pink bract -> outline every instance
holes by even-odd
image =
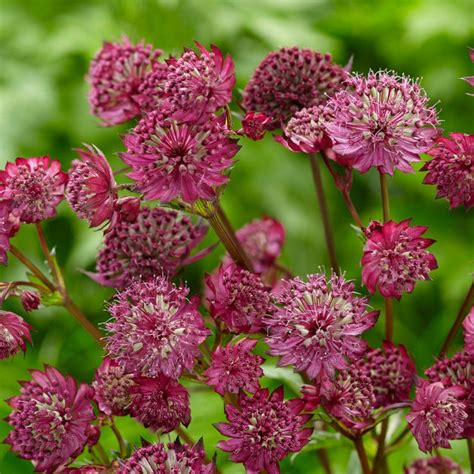
[[[262,140],[266,132],[271,123],[272,119],[262,112],[247,112],[242,121],[242,130],[243,134],[252,140],[255,141]]]
[[[26,339],[31,343],[32,341],[30,332],[31,326],[19,316],[12,312],[0,310],[0,360],[5,359],[14,355],[21,349],[24,353],[26,350]]]

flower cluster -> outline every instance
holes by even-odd
[[[24,321],[21,317],[14,313],[0,310],[0,360],[10,357],[16,354],[20,349],[24,351],[26,350],[26,344],[25,340],[28,340],[31,344],[30,325]]]

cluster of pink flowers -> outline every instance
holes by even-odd
[[[105,42],[92,62],[88,73],[90,111],[106,126],[137,120],[122,138],[125,150],[118,154],[127,167],[114,172],[105,154],[92,144],[80,149],[67,174],[58,161],[45,156],[16,159],[0,171],[0,264],[6,264],[9,251],[34,275],[19,281],[0,282],[0,303],[8,297],[19,297],[26,313],[54,304],[68,308],[105,349],[90,384],[79,383],[52,367],[31,371],[31,380],[21,383],[20,394],[7,401],[13,410],[7,419],[12,428],[5,442],[21,457],[31,461],[37,473],[209,474],[218,472],[213,447],[191,441],[185,429],[192,421],[191,402],[196,384],[220,397],[225,418],[214,426],[224,438],[216,446],[249,473],[280,473],[280,461],[313,445],[319,450],[317,430],[337,431],[355,443],[364,473],[368,473],[362,436],[372,430],[380,430],[373,471],[377,473],[386,452],[388,417],[407,408],[406,423],[423,453],[450,446],[450,441],[474,437],[474,306],[469,310],[472,288],[452,328],[464,328],[464,348],[450,357],[445,355],[453,333],[433,365],[419,378],[410,350],[394,342],[390,330],[379,346],[370,347],[365,337],[378,321],[377,293],[385,299],[385,327],[390,328],[391,301],[413,292],[418,282],[430,280],[439,263],[429,249],[435,240],[424,237],[429,227],[389,219],[384,175],[411,171],[425,152],[431,158],[423,164],[424,183],[437,186],[437,197],[446,197],[451,208],[474,205],[474,136],[458,132],[442,137],[436,110],[417,81],[385,71],[354,74],[333,62],[330,55],[299,47],[283,48],[264,57],[242,92],[240,128],[232,126],[230,105],[236,80],[233,60],[216,46],[185,49],[181,56],[159,61],[163,51],[143,42],[134,45],[126,36],[118,43]],[[279,263],[287,231],[277,219],[265,215],[234,231],[219,203],[240,147],[238,137],[260,140],[279,128],[273,139],[288,149],[315,161],[320,153],[354,217],[358,215],[349,195],[353,171],[377,170],[381,178],[384,222],[355,220],[362,238],[360,279],[348,280],[339,268],[311,273],[304,280]],[[97,330],[73,303],[53,252],[48,251],[40,222],[54,217],[64,198],[77,217],[100,229],[104,239],[97,253],[95,273],[84,271],[94,281],[117,291],[106,307],[110,317]],[[203,276],[201,295],[178,278],[183,268],[207,256],[217,245],[200,248],[208,230],[206,218],[226,248],[216,268]],[[32,342],[31,325],[14,312],[1,310],[0,315],[0,359],[12,357]],[[10,242],[24,224],[35,224],[50,272],[47,276]],[[158,442],[137,447],[125,442],[113,418],[127,416],[163,438]],[[462,471],[456,462],[438,455],[413,461],[404,467],[406,474]],[[269,371],[283,374],[288,365],[302,377],[297,398],[285,399],[284,385],[268,384]],[[111,461],[98,443],[103,427],[111,427],[118,440],[119,452],[109,450]],[[84,464],[73,464],[87,447],[92,458]],[[365,286],[369,296],[358,294],[358,286]],[[124,183],[118,175],[123,171],[130,180]]]

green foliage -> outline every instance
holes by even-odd
[[[467,46],[474,44],[469,1],[413,0],[259,0],[138,0],[134,1],[54,0],[2,0],[0,20],[0,130],[1,167],[16,157],[48,154],[61,160],[66,170],[74,156],[72,148],[92,142],[104,151],[116,168],[120,165],[115,153],[123,149],[119,136],[128,125],[104,130],[88,112],[85,76],[90,60],[105,39],[118,39],[122,33],[137,41],[142,38],[169,53],[179,54],[183,46],[192,47],[194,38],[206,45],[213,42],[232,54],[236,64],[238,88],[243,88],[256,64],[272,49],[296,44],[334,53],[335,60],[344,65],[353,54],[355,71],[385,68],[423,78],[423,84],[434,102],[439,101],[445,131],[470,132],[473,98],[466,95],[470,87],[458,78],[471,74]],[[419,284],[412,295],[406,295],[394,307],[396,340],[404,343],[417,361],[419,375],[432,362],[468,288],[474,233],[464,209],[449,211],[446,201],[434,201],[434,188],[421,185],[422,174],[403,175],[399,173],[389,182],[394,220],[412,216],[415,224],[430,226],[427,236],[438,241],[432,248],[441,267],[433,273],[433,282]],[[243,146],[222,204],[236,227],[265,213],[279,218],[288,230],[283,263],[301,276],[329,265],[307,160],[282,148],[269,137],[260,143],[242,139]],[[61,307],[49,306],[26,316],[35,329],[33,345],[26,354],[0,364],[0,400],[19,393],[18,380],[29,379],[27,368],[41,368],[43,363],[51,364],[83,381],[89,382],[102,356],[96,344]],[[92,283],[79,269],[92,270],[101,235],[76,219],[63,202],[57,219],[47,222],[46,237],[56,252],[72,297],[96,324],[108,319],[103,306],[113,293]],[[323,176],[336,233],[336,246],[341,266],[360,285],[361,242],[340,197],[327,176]],[[191,387],[193,420],[189,431],[196,439],[202,436],[211,455],[220,436],[210,423],[224,420],[220,397]],[[377,175],[370,173],[356,177],[352,194],[364,221],[381,216]],[[336,453],[331,435],[326,439],[315,437],[312,446],[329,446],[335,472],[356,472],[358,464],[351,446],[343,443]],[[182,276],[196,293],[201,288],[203,272],[213,270],[223,251],[221,246],[208,257],[187,269]],[[314,450],[307,450],[282,462],[282,472],[322,473]],[[43,264],[32,226],[24,226],[14,243],[38,263]],[[0,473],[9,474],[33,472],[30,464],[17,458],[0,445]],[[420,454],[412,441],[389,458],[390,472],[400,472],[403,465]],[[139,445],[141,435],[151,441],[155,437],[128,418],[117,420],[132,445]],[[268,368],[268,386],[284,382],[289,396],[294,396],[295,376]],[[25,271],[12,258],[10,267],[0,269],[2,280],[25,279]],[[454,443],[454,450],[446,454],[467,467],[468,462],[464,443]],[[242,466],[229,463],[220,451],[217,460],[225,473],[243,473]],[[370,342],[378,345],[384,332],[380,324],[367,335]],[[111,449],[117,448],[109,428],[105,428],[102,437],[103,444]],[[0,439],[5,437],[9,425],[0,421]],[[0,402],[1,419],[9,413],[7,404]],[[370,304],[381,309],[382,300],[376,296]],[[23,314],[17,301],[7,306]],[[217,241],[210,231],[205,244]]]

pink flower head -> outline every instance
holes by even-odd
[[[433,254],[429,253],[426,249],[436,241],[421,237],[429,228],[424,226],[410,226],[410,218],[397,223],[391,220],[383,224],[376,221],[371,222],[366,231],[368,239],[364,247],[364,251],[361,261],[362,267],[362,281],[372,295],[377,289],[384,297],[400,299],[403,293],[411,293],[414,289],[417,280],[429,280],[429,272],[438,267],[436,259]]]
[[[166,63],[155,62],[152,66],[152,70],[144,77],[138,89],[138,93],[133,99],[138,103],[141,113],[147,113],[160,107],[163,105],[164,95],[164,87],[168,72],[168,67]]]
[[[156,110],[146,115],[131,132],[123,138],[127,151],[120,154],[122,160],[134,169],[128,176],[134,180],[146,199],[151,200],[159,199],[163,202],[169,202],[179,198],[188,203],[193,203],[200,198],[210,200],[216,196],[216,188],[226,183],[229,177],[223,173],[233,166],[233,158],[239,148],[235,140],[228,137],[228,132],[224,125],[225,115],[218,117],[211,115],[205,122],[184,124],[170,118],[164,111]]]
[[[199,256],[190,257],[190,253],[203,239],[207,231],[207,227],[200,223],[196,225],[185,214],[175,210],[157,207],[153,208],[143,207],[133,221],[121,220],[105,235],[104,244],[97,256],[97,274],[89,274],[92,278],[101,284],[107,286],[122,288],[129,284],[133,279],[148,279],[160,274],[174,276],[181,267],[196,260]]]
[[[300,372],[304,371],[311,380],[321,373],[332,375],[336,369],[343,369],[347,367],[347,360],[351,361],[365,352],[368,344],[358,336],[375,325],[379,311],[367,312],[367,300],[354,294],[355,284],[334,273],[328,281],[324,274],[308,275],[308,281],[304,282],[299,277],[283,281],[281,290],[275,297],[277,308],[274,314],[268,317],[266,321],[268,335],[266,341],[270,348],[268,353],[273,356],[281,356],[279,366],[293,365]]]
[[[324,106],[319,105],[301,109],[295,114],[283,128],[284,136],[275,136],[275,140],[290,150],[295,152],[316,153],[325,148],[330,148],[332,144],[326,133],[325,124],[328,115]]]
[[[164,94],[172,108],[174,117],[183,121],[194,121],[199,120],[208,114],[213,113],[230,102],[232,98],[232,90],[235,84],[234,64],[229,54],[225,58],[218,47],[211,45],[211,51],[206,50],[204,46],[196,41],[199,53],[187,49],[179,59],[172,58],[167,60],[168,70],[167,76],[164,86]]]
[[[229,344],[224,347],[218,346],[212,355],[211,366],[203,373],[208,379],[207,384],[214,387],[215,391],[224,397],[225,392],[233,393],[237,393],[242,389],[253,393],[259,389],[259,378],[264,375],[261,366],[265,360],[262,357],[252,354],[252,350],[256,345],[258,341],[250,339],[243,339],[234,344]]]
[[[463,322],[464,336],[464,348],[465,352],[470,353],[468,354],[474,355],[474,306],[472,306],[470,312],[466,317]]]
[[[470,86],[474,87],[474,76],[469,76],[467,77],[461,78],[466,81]],[[474,48],[469,48],[470,58],[471,62],[474,63]],[[467,94],[473,96],[474,94],[470,93],[472,94]]]
[[[370,378],[373,388],[375,396],[375,408],[383,407],[409,399],[411,389],[414,383],[416,375],[416,370],[414,362],[409,356],[403,345],[396,346],[392,342],[384,341],[382,349],[371,349],[360,359],[356,362],[357,367]]]
[[[313,429],[303,427],[312,415],[302,415],[301,412],[304,406],[304,401],[300,399],[284,400],[283,386],[279,386],[271,395],[268,389],[260,389],[251,397],[242,392],[239,393],[238,400],[239,409],[230,404],[225,406],[225,411],[229,423],[216,423],[216,427],[221,434],[232,439],[218,442],[218,446],[224,451],[232,453],[230,459],[234,462],[243,463],[247,472],[256,473],[265,470],[270,474],[276,474],[280,472],[278,463],[290,453],[300,451],[308,442]]]
[[[421,451],[428,452],[437,447],[450,448],[449,440],[457,439],[461,437],[467,417],[465,403],[459,399],[465,396],[465,389],[459,386],[445,388],[441,382],[430,383],[423,380],[417,388],[415,399],[412,404],[411,410],[406,418]]]
[[[138,97],[140,86],[157,61],[162,51],[144,43],[133,45],[125,36],[121,43],[115,43],[105,42],[91,63],[88,76],[88,81],[90,85],[89,100],[91,113],[101,119],[102,125],[107,126],[123,123],[139,115],[141,111]]]
[[[298,111],[304,108],[325,103],[328,97],[338,90],[348,74],[343,68],[333,63],[330,55],[317,52],[310,49],[303,49],[296,47],[283,48],[266,56],[257,68],[244,90],[242,106],[246,111],[262,112],[273,119],[270,129],[278,128],[286,123]]]
[[[141,377],[134,378],[136,383],[131,389],[132,399],[132,403],[130,407],[130,414],[146,427],[154,431],[161,433],[169,433],[178,427],[181,422],[184,426],[188,426],[191,420],[189,398],[189,394],[185,387],[174,380],[162,374],[155,378]]]
[[[7,264],[7,254],[10,249],[10,239],[14,233],[14,229],[11,220],[11,200],[0,200],[0,264],[5,265]]]
[[[119,292],[109,310],[113,318],[105,325],[110,334],[107,338],[106,346],[112,356],[128,371],[155,378],[161,373],[177,379],[185,369],[191,369],[199,352],[198,346],[206,339],[210,332],[205,326],[201,315],[198,310],[199,301],[195,298],[190,301],[186,298],[190,290],[186,287],[177,287],[163,276],[146,282],[136,281],[131,283],[126,290]]]
[[[449,201],[451,209],[464,205],[467,210],[474,206],[474,135],[470,135],[459,133],[451,133],[450,138],[442,137],[438,138],[434,147],[427,153],[434,158],[425,163],[421,171],[427,171],[428,173],[425,177],[423,183],[436,185],[437,189],[436,199],[444,197]]]
[[[135,451],[118,469],[117,474],[142,474],[146,473],[167,474],[214,474],[214,464],[205,462],[205,452],[201,441],[192,446],[182,445],[178,440],[173,443],[169,443],[166,448],[162,443],[151,444],[143,447]]]
[[[44,372],[37,370],[31,370],[32,381],[22,382],[21,394],[12,398],[7,402],[14,410],[8,417],[8,423],[13,427],[5,441],[12,446],[12,450],[20,456],[33,462],[36,471],[51,473],[58,467],[77,457],[82,451],[88,440],[90,432],[90,422],[95,418],[91,402],[93,395],[93,391],[89,386],[82,384],[78,387],[75,380],[69,376],[65,377],[55,368],[46,366]]]
[[[41,157],[17,158],[15,164],[8,162],[4,171],[0,171],[0,203],[8,199],[11,203],[11,213],[24,223],[35,223],[56,216],[56,206],[64,199],[64,190],[68,175],[60,170],[60,162],[54,159],[50,163],[50,158],[46,156]]]
[[[263,139],[266,132],[271,123],[272,119],[262,112],[247,112],[245,116],[242,120],[242,130],[243,134],[252,140],[257,141]]]
[[[40,294],[36,291],[22,291],[20,295],[22,305],[25,311],[29,312],[38,309],[41,302],[41,298]]]
[[[380,71],[376,73],[370,72],[367,77],[352,74],[346,81],[347,88],[336,93],[327,103],[327,112],[332,118],[326,124],[327,132],[334,144],[333,149],[347,164],[364,173],[373,167],[377,167],[381,173],[393,175],[396,168],[404,172],[413,172],[412,163],[420,160],[420,154],[425,153],[431,148],[439,132],[437,128],[438,122],[435,108],[428,106],[428,98],[418,83],[404,76],[397,76],[391,73]]]
[[[25,340],[27,340],[31,343],[32,341],[30,332],[31,326],[23,320],[24,319],[12,312],[0,310],[0,360],[5,359],[14,355],[21,349],[24,353],[26,350],[26,344]]]
[[[121,365],[116,361],[106,356],[96,371],[92,386],[95,392],[94,398],[98,405],[101,412],[107,415],[118,416],[124,416],[128,414],[130,405],[132,400],[131,389],[135,385],[133,373],[127,373]]]
[[[262,329],[263,319],[272,309],[269,289],[264,284],[258,275],[243,269],[236,264],[232,263],[224,263],[214,272],[205,276],[205,293],[206,303],[213,318],[223,321],[230,331],[237,333],[256,333]]]
[[[404,474],[463,474],[462,468],[451,459],[443,456],[433,456],[435,457],[417,459],[408,466],[404,468]]]

